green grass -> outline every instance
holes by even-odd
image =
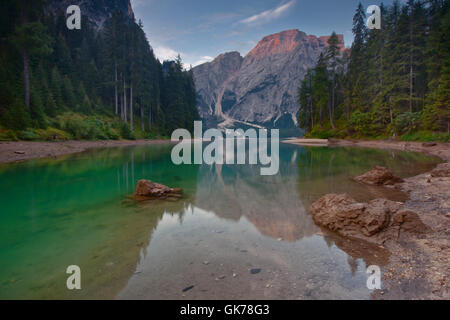
[[[23,130],[17,130],[5,128],[0,126],[0,141],[16,141],[20,140],[27,141],[54,141],[77,140],[118,140],[123,139],[127,140],[146,139],[170,139],[166,136],[161,136],[158,132],[157,128],[153,128],[150,132],[141,130],[139,119],[135,119],[133,132],[131,131],[129,125],[122,122],[118,119],[111,116],[103,115],[97,115],[87,116],[71,112],[67,112],[59,115],[53,118],[47,118],[46,121],[48,125],[46,129],[27,128]]]
[[[401,136],[401,140],[404,141],[409,141],[436,142],[450,142],[450,133],[440,133],[425,131],[418,131],[416,132],[412,132]]]

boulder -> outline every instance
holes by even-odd
[[[422,222],[416,213],[403,208],[403,204],[385,199],[377,199],[373,200],[368,203],[359,203],[347,194],[327,194],[313,203],[310,208],[314,222],[320,226],[337,233],[342,236],[359,239],[378,244],[382,244],[385,240],[398,238],[401,232],[418,233],[426,232],[429,228]]]
[[[447,163],[443,163],[439,164],[436,168],[431,171],[431,176],[434,177],[450,177],[450,164],[448,161]]]
[[[165,198],[169,196],[174,196],[174,195],[178,198],[182,192],[182,188],[171,188],[165,185],[153,182],[153,181],[143,179],[138,181],[135,194],[135,198]]]
[[[419,233],[425,233],[431,230],[430,228],[422,222],[418,214],[410,210],[406,209],[399,209],[393,216],[393,224],[400,226],[402,231],[406,232]]]
[[[392,185],[396,183],[403,182],[401,178],[394,176],[392,172],[387,169],[387,168],[379,166],[374,166],[371,170],[361,175],[354,178],[353,179],[358,182],[370,185]]]

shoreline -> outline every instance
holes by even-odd
[[[419,152],[425,155],[429,155],[436,156],[447,162],[450,162],[450,143],[436,142],[410,142],[390,140],[357,140],[335,139],[313,139],[296,138],[292,139],[287,139],[280,142],[284,143],[302,146],[316,146],[320,147],[324,146],[333,147],[339,146],[372,148],[381,149],[387,149],[414,152]]]
[[[411,236],[396,240],[388,240],[380,247],[390,252],[389,262],[382,268],[382,289],[373,291],[371,295],[372,299],[381,300],[416,299],[446,300],[450,299],[450,239],[450,179],[449,175],[437,176],[432,175],[433,170],[418,175],[405,178],[403,182],[392,186],[408,194],[408,198],[404,203],[404,208],[417,213],[424,224],[432,230],[421,236]],[[329,139],[325,145],[329,147],[355,147],[416,152],[429,156],[438,157],[444,162],[435,167],[445,171],[444,166],[448,166],[450,159],[450,143],[432,142],[410,142],[386,140],[349,140]],[[291,139],[283,142],[301,146],[323,146],[320,144],[305,143],[301,139]],[[339,236],[340,242],[349,242],[348,249],[351,253],[351,245],[358,246],[361,242]],[[364,256],[374,261],[377,256],[376,252],[365,252]]]
[[[433,177],[431,171],[405,178],[403,183],[395,184],[394,188],[399,189],[408,194],[408,198],[404,203],[405,208],[417,212],[421,219],[433,231],[421,237],[412,236],[397,242],[390,240],[383,244],[382,248],[388,250],[391,254],[388,264],[383,267],[382,276],[382,290],[376,290],[371,294],[373,299],[450,299],[450,245],[450,176]],[[0,163],[11,163],[40,158],[48,158],[83,152],[95,148],[121,147],[143,145],[170,144],[170,140],[120,140],[116,141],[75,141],[53,142],[0,142]],[[329,139],[327,146],[332,147],[356,147],[398,150],[412,152],[417,152],[427,155],[440,157],[446,165],[450,162],[450,143],[433,143],[390,141],[340,140]],[[297,139],[283,142],[299,145]],[[366,252],[370,256],[377,254],[374,252]],[[301,146],[314,146],[313,143]]]
[[[431,231],[419,236],[412,235],[396,241],[389,240],[382,245],[392,254],[389,262],[382,270],[382,290],[377,290],[372,293],[372,298],[377,300],[394,299],[430,299],[435,300],[450,299],[450,251],[450,176],[446,175],[432,175],[433,171],[439,168],[444,171],[450,161],[450,143],[428,142],[379,141],[355,140],[329,140],[329,147],[357,147],[418,152],[426,155],[439,157],[443,162],[434,169],[418,175],[405,178],[403,182],[396,184],[394,188],[399,189],[408,194],[408,198],[404,203],[404,208],[417,213],[423,223],[429,227]]]
[[[120,147],[146,145],[167,144],[172,143],[171,140],[118,140],[96,141],[91,141],[69,140],[70,141],[50,142],[11,141],[0,142],[0,164],[15,163],[33,159],[54,158],[64,155],[79,153],[86,151],[90,149],[101,148]]]
[[[52,158],[64,155],[78,153],[97,148],[121,147],[128,146],[149,145],[174,143],[170,140],[117,140],[95,141],[70,140],[68,141],[52,142],[10,141],[0,141],[0,163],[9,163],[20,162],[32,159],[43,158]],[[332,139],[328,140],[322,139],[287,139],[279,142],[303,146],[320,146],[337,147],[342,146],[400,150],[404,151],[417,152],[427,155],[437,156],[446,162],[450,162],[450,143],[435,142],[431,143],[394,141],[384,140],[338,140]]]
[[[446,162],[450,162],[450,143],[436,142],[409,142],[389,140],[352,140],[330,139],[328,144],[330,147],[337,146],[348,146],[383,149],[399,150],[404,151],[415,152],[419,152],[425,155],[437,156]]]

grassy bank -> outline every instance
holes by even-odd
[[[338,122],[333,130],[329,124],[321,126],[316,126],[309,132],[305,133],[305,138],[310,138],[327,139],[331,138],[340,139],[352,139],[375,140],[384,140],[393,139],[401,141],[409,141],[428,142],[432,141],[441,142],[450,142],[450,133],[440,132],[435,132],[427,130],[406,130],[402,131],[386,130],[376,130],[380,128],[361,128],[357,126],[350,126],[345,124],[344,122],[340,123]],[[403,132],[400,134],[395,134],[391,132]]]
[[[128,140],[145,139],[168,139],[168,137],[160,135],[156,130],[148,132],[142,131],[139,120],[135,121],[133,132],[130,128],[129,124],[123,122],[116,118],[100,115],[87,116],[77,113],[69,112],[57,116],[56,118],[47,118],[47,127],[38,129],[34,128],[28,128],[24,130],[17,130],[5,128],[0,126],[0,141],[48,141],[87,140],[91,141],[100,140],[119,140],[124,139]]]

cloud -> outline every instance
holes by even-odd
[[[162,46],[156,46],[154,49],[154,53],[157,58],[162,62],[166,60],[174,60],[180,53],[168,47]]]
[[[253,15],[247,18],[240,21],[238,22],[240,23],[250,25],[254,25],[264,23],[278,18],[290,8],[294,5],[295,1],[296,0],[292,0],[288,2],[280,5],[276,7],[265,11],[258,14]]]
[[[202,57],[197,61],[193,64],[193,68],[194,67],[201,64],[212,61],[215,58],[208,56],[204,56]]]
[[[194,67],[201,64],[212,61],[214,58],[210,56],[199,56],[191,54],[184,54],[166,46],[159,45],[154,48],[154,53],[157,59],[158,59],[162,62],[168,60],[175,60],[179,54],[182,58],[183,63],[183,67],[189,71],[191,64],[193,68]]]
[[[131,4],[133,9],[140,7],[146,4],[149,4],[144,0],[131,0]]]

